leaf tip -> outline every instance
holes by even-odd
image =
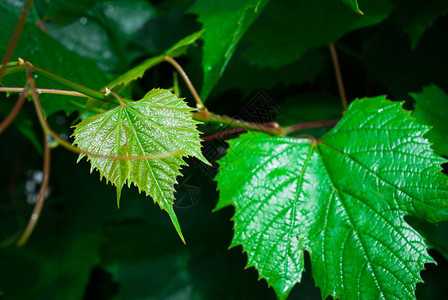
[[[172,206],[169,206],[166,210],[169,215],[172,222],[180,238],[184,244],[185,246],[186,244],[186,242],[181,230],[180,225],[178,221],[177,217]]]
[[[122,186],[118,187],[120,186],[117,186],[117,207],[119,210],[120,206],[120,202],[121,194]]]

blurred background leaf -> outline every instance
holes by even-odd
[[[275,299],[274,293],[252,268],[244,270],[247,259],[240,248],[228,250],[232,235],[231,208],[212,213],[217,200],[216,184],[211,180],[216,173],[216,160],[226,152],[225,137],[204,142],[204,154],[215,166],[207,167],[191,159],[176,187],[176,211],[187,242],[186,247],[180,243],[169,221],[159,208],[133,189],[123,191],[120,211],[116,209],[115,190],[90,174],[88,163],[75,164],[76,156],[61,149],[54,150],[49,195],[40,220],[28,244],[21,249],[11,244],[22,231],[30,215],[42,165],[39,147],[42,137],[31,103],[27,103],[15,123],[2,134],[0,142],[2,157],[0,161],[0,246],[0,299]],[[341,107],[331,59],[326,44],[335,40],[348,99],[386,94],[393,99],[407,101],[407,107],[412,109],[414,102],[408,92],[418,93],[432,82],[447,92],[448,20],[444,1],[432,0],[428,2],[392,0],[359,0],[359,6],[366,15],[357,14],[340,1],[301,1],[291,3],[272,1],[266,6],[241,39],[222,76],[207,99],[207,105],[211,111],[250,120],[277,121],[283,125],[341,117]],[[29,60],[38,66],[92,88],[98,89],[146,59],[159,55],[181,39],[199,30],[203,26],[189,10],[196,1],[172,0],[143,1],[57,0],[36,0],[14,56]],[[416,291],[418,299],[442,299],[448,291],[443,281],[448,272],[445,224],[429,225],[414,221],[413,225],[428,239],[438,266],[428,265],[423,275],[426,284],[419,284]],[[70,127],[78,116],[70,113],[89,110],[82,99],[41,95],[51,126],[66,136],[71,135]],[[173,88],[173,68],[161,63],[147,72],[123,93],[137,100],[153,87]],[[0,4],[0,53],[4,52],[23,2],[18,0],[2,0]],[[197,88],[203,83],[203,44],[200,40],[197,47],[191,47],[178,59]],[[320,293],[312,281],[308,257],[303,282],[292,290],[290,299],[320,299]],[[0,94],[0,116],[6,116],[17,96],[8,97]],[[5,78],[4,85],[23,86],[26,78],[21,74]],[[207,134],[226,131],[225,127],[205,124],[199,129]],[[183,82],[179,82],[180,91],[190,104],[195,105]],[[39,77],[37,83],[40,88],[61,87]],[[298,133],[319,136],[328,129],[323,128]]]

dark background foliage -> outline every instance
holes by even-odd
[[[53,150],[50,189],[40,221],[29,242],[19,249],[13,243],[23,230],[32,209],[33,194],[37,194],[42,157],[41,134],[31,104],[27,103],[12,127],[1,136],[0,185],[0,299],[275,299],[275,294],[252,268],[245,270],[246,258],[239,247],[228,250],[232,235],[231,208],[212,213],[218,195],[213,178],[216,172],[216,160],[225,153],[226,143],[221,139],[204,142],[204,152],[213,168],[191,159],[178,183],[175,209],[187,241],[186,246],[181,243],[168,217],[150,199],[138,194],[135,188],[124,189],[120,209],[116,208],[114,187],[99,182],[97,173],[89,174],[89,165],[84,160],[76,165],[77,156],[60,148]],[[423,86],[434,83],[448,92],[448,19],[445,15],[448,7],[445,1],[429,1],[422,6],[421,1],[359,1],[367,17],[360,22],[357,15],[345,6],[329,7],[327,1],[271,1],[245,34],[221,79],[207,99],[207,105],[212,111],[258,122],[279,121],[283,126],[307,121],[339,118],[341,110],[331,57],[326,43],[335,39],[348,99],[386,94],[393,100],[405,100],[408,108],[414,106],[408,92],[420,92]],[[196,15],[186,12],[194,1],[171,0],[163,1],[36,0],[14,57],[22,57],[41,67],[79,83],[98,89],[117,76],[147,58],[161,53],[177,41],[201,28]],[[444,279],[448,274],[446,235],[448,231],[446,224],[431,226],[415,220],[409,220],[426,235],[439,266],[429,265],[423,273],[424,283],[417,286],[417,297],[421,299],[441,299],[448,291]],[[86,111],[83,101],[70,98],[43,96],[42,100],[51,125],[59,133],[69,137],[71,127]],[[137,99],[153,87],[169,88],[173,86],[173,68],[161,63],[123,93]],[[4,53],[23,1],[1,0],[0,5],[0,53]],[[202,82],[202,40],[178,60],[198,88]],[[302,283],[293,289],[289,299],[318,299],[321,292],[314,286],[309,263]],[[17,96],[0,95],[0,115],[6,116]],[[25,77],[17,75],[5,79],[4,85],[22,87]],[[207,135],[224,130],[218,126],[204,125],[200,129]],[[59,87],[38,77],[38,87]],[[327,12],[307,19],[307,13],[316,9]],[[180,82],[181,92],[191,101],[187,88]],[[325,132],[321,129],[308,132],[318,136]]]

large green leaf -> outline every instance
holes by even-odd
[[[89,152],[110,156],[137,156],[168,153],[182,152],[183,155],[196,157],[205,163],[208,163],[201,153],[199,133],[196,127],[198,123],[192,119],[191,110],[182,99],[178,98],[167,90],[153,89],[137,102],[131,102],[100,114],[91,117],[77,124],[74,134],[75,138],[74,144]],[[180,237],[184,240],[173,208],[174,198],[173,193],[180,167],[186,164],[182,157],[172,156],[165,159],[121,160],[93,157],[89,157],[91,164],[91,170],[98,169],[101,175],[117,187],[117,200],[119,204],[122,186],[127,183],[129,187],[132,183],[138,187],[140,192],[145,191],[162,209],[167,211]],[[80,155],[80,159],[85,155]]]
[[[310,1],[306,0],[300,0],[291,2],[281,1],[273,1],[268,4],[262,18],[256,21],[253,26],[249,29],[242,42],[248,42],[248,46],[245,50],[244,55],[252,64],[262,67],[279,67],[297,60],[309,49],[324,46],[330,42],[335,41],[351,31],[376,24],[386,18],[393,9],[390,0],[366,0],[362,1],[364,16],[351,12],[341,1],[327,0]]]
[[[401,103],[391,102],[382,97],[354,101],[336,127],[319,140],[273,137],[260,133],[249,133],[231,141],[227,155],[220,160],[220,169],[217,178],[220,197],[217,209],[230,205],[235,205],[234,225],[235,231],[231,246],[242,245],[248,256],[248,266],[254,266],[275,290],[280,299],[284,299],[295,284],[300,281],[304,267],[304,250],[310,253],[313,276],[325,299],[328,295],[341,299],[364,298],[413,299],[415,286],[421,279],[419,274],[425,263],[434,262],[427,252],[425,243],[421,235],[402,219],[405,214],[435,222],[448,219],[448,190],[447,177],[440,172],[443,159],[434,155],[427,140],[423,136],[429,127],[416,123],[402,107]]]
[[[204,43],[203,54],[203,60],[204,80],[201,92],[201,97],[205,100],[223,73],[234,52],[239,41],[269,0],[232,0],[224,1],[202,0],[197,0],[188,12],[199,14],[199,20],[203,25],[203,29],[206,30],[203,36]]]
[[[432,126],[432,130],[429,131],[426,136],[433,144],[433,148],[436,153],[440,155],[448,156],[448,136],[447,132],[448,126],[448,120],[447,116],[448,112],[448,96],[442,89],[435,85],[431,85],[427,87],[424,87],[422,93],[411,93],[411,96],[416,100],[413,116],[420,122]]]

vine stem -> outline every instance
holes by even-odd
[[[27,71],[31,69],[33,73],[44,77],[62,85],[68,88],[88,96],[102,101],[107,101],[111,99],[110,97],[116,98],[111,93],[106,91],[104,92],[97,91],[76,83],[55,74],[35,66],[30,62],[19,59],[18,66],[14,71]]]
[[[207,112],[207,109],[188,76],[181,66],[177,63],[178,62],[169,56],[165,56],[164,55],[163,60],[171,64],[179,73],[188,87],[196,102],[196,106],[198,110],[198,111],[202,111]]]
[[[71,96],[78,97],[88,97],[88,96],[78,92],[74,91],[61,90],[53,89],[46,89],[36,88],[36,92],[39,94],[54,94]],[[0,87],[0,92],[16,93],[20,93],[24,91],[25,89],[26,88],[14,87]]]
[[[288,134],[295,132],[300,131],[307,129],[323,127],[331,127],[335,126],[338,122],[340,120],[325,120],[321,121],[311,121],[293,125],[284,128],[285,133]]]
[[[193,117],[199,121],[220,123],[228,125],[231,127],[235,127],[242,128],[248,130],[259,131],[267,133],[273,135],[278,135],[283,136],[285,135],[282,128],[278,124],[274,122],[270,123],[271,127],[263,124],[244,121],[236,119],[223,115],[219,115],[209,112],[196,90],[194,86],[186,73],[180,65],[174,59],[169,56],[164,56],[162,60],[169,62],[179,73],[188,87],[196,102],[197,112],[193,112]]]
[[[56,140],[58,144],[70,151],[79,154],[90,156],[90,157],[124,161],[137,160],[160,159],[183,155],[182,151],[178,151],[170,153],[164,153],[148,155],[139,155],[135,156],[119,155],[120,156],[112,155],[106,155],[94,153],[87,151],[81,149],[72,145],[68,142],[62,138],[55,132],[51,128],[47,121],[40,102],[36,89],[35,82],[32,76],[32,69],[29,69],[27,72],[28,83],[30,87],[32,94],[34,104],[38,119],[45,134],[49,134]]]
[[[38,198],[36,202],[31,216],[26,228],[24,232],[17,242],[17,246],[23,246],[27,241],[31,235],[39,219],[44,203],[46,196],[50,174],[51,158],[51,148],[49,144],[48,138],[46,134],[44,134],[44,147],[43,170],[43,175],[41,184]]]
[[[0,124],[0,134],[11,124],[18,114],[23,105],[25,101],[27,96],[27,92],[23,88],[21,93],[13,108],[6,117]]]
[[[116,156],[96,154],[85,151],[73,146],[54,132],[47,123],[38,97],[38,93],[45,93],[66,95],[82,97],[82,96],[91,97],[100,100],[116,99],[122,106],[127,105],[123,98],[117,94],[108,90],[103,93],[79,85],[35,66],[30,63],[19,59],[19,62],[9,64],[8,68],[13,68],[13,72],[26,70],[28,80],[31,90],[39,120],[44,131],[52,135],[59,144],[69,150],[76,153],[98,158],[121,160],[134,160],[157,159],[165,158],[173,156],[182,155],[181,153],[174,153],[127,157],[129,156]],[[308,124],[297,124],[283,129],[278,123],[274,122],[264,124],[239,120],[228,116],[215,114],[208,111],[187,75],[180,65],[171,57],[165,56],[164,59],[174,65],[181,75],[183,79],[196,99],[198,107],[203,107],[203,109],[192,113],[194,118],[199,121],[224,124],[228,125],[229,127],[262,132],[276,136],[284,136],[292,132],[314,127],[330,127],[333,121],[318,121]],[[50,89],[37,89],[34,80],[30,74],[32,71],[42,75],[47,78],[74,89],[76,91],[69,91]],[[0,91],[11,92],[23,92],[25,88],[0,88]],[[323,125],[319,122],[329,122],[328,125]]]
[[[215,123],[225,124],[230,127],[262,132],[272,135],[279,136],[285,136],[285,133],[282,127],[277,124],[279,123],[273,122],[269,123],[268,125],[240,120],[230,117],[223,115],[219,115],[209,112],[206,115],[201,112],[193,112],[193,117],[198,120],[201,121]]]
[[[212,140],[224,137],[235,134],[240,133],[244,131],[244,129],[240,128],[234,128],[232,129],[231,129],[216,133],[202,138],[203,142],[212,141]]]
[[[11,58],[16,47],[16,46],[26,22],[27,17],[32,4],[34,0],[27,0],[24,5],[23,9],[16,24],[14,31],[10,39],[9,43],[5,52],[2,59],[2,63],[0,66],[0,82],[1,84],[4,74],[4,72],[7,66],[7,64]]]
[[[328,43],[334,67],[335,74],[337,82],[339,92],[341,100],[341,102],[344,112],[346,111],[348,106],[347,99],[344,87],[342,76],[338,59],[337,54],[335,47],[334,42]]]

